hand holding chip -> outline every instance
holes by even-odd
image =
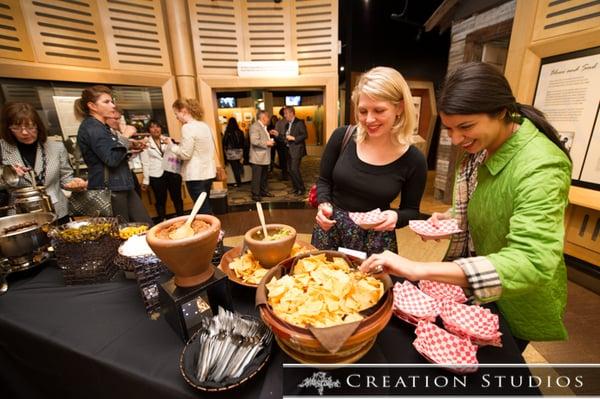
[[[360,267],[360,270],[366,273],[374,273],[380,270],[383,272],[406,278],[412,281],[416,281],[421,279],[421,276],[418,274],[419,270],[417,263],[402,257],[388,250],[387,250],[379,254],[372,255],[363,262]]]

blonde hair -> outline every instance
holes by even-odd
[[[413,132],[416,124],[416,112],[409,86],[405,80],[399,72],[392,68],[386,67],[375,67],[368,71],[362,75],[352,93],[352,101],[356,114],[357,132],[356,141],[361,142],[365,140],[367,136],[366,129],[359,123],[358,116],[358,105],[360,97],[363,94],[373,99],[381,101],[386,101],[396,106],[403,102],[403,111],[399,118],[397,118],[391,130],[392,141],[399,145],[411,144]]]
[[[204,114],[204,111],[197,99],[187,98],[180,98],[175,101],[171,107],[179,111],[183,109],[187,109],[193,118],[197,120],[201,120]]]
[[[103,93],[112,96],[112,91],[107,86],[101,85],[96,85],[87,88],[82,91],[81,97],[75,100],[74,105],[74,111],[77,119],[81,120],[90,115],[90,111],[87,104],[90,102],[95,103]]]

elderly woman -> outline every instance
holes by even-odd
[[[410,143],[416,121],[413,102],[409,87],[401,74],[392,68],[378,67],[367,72],[362,76],[352,94],[352,101],[356,112],[358,125],[351,131],[353,139],[346,140],[346,127],[336,128],[327,144],[321,160],[320,173],[317,183],[318,211],[312,238],[312,244],[321,249],[335,249],[342,247],[363,251],[369,254],[380,252],[386,249],[397,252],[395,229],[407,225],[409,220],[418,218],[420,202],[425,188],[427,167],[424,155]],[[349,218],[349,212],[366,212],[379,207],[383,216],[380,223],[367,229],[360,227]],[[390,203],[400,194],[401,200],[398,209],[390,209]]]
[[[0,144],[2,148],[2,164],[7,165],[12,165],[20,177],[18,187],[37,185],[44,186],[52,201],[59,223],[68,221],[68,201],[61,188],[72,190],[85,189],[87,185],[86,181],[74,177],[66,149],[62,142],[47,139],[46,129],[40,117],[31,104],[19,102],[15,103],[7,103],[2,109],[0,138]]]

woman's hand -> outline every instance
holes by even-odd
[[[378,225],[373,227],[372,230],[377,231],[391,231],[395,229],[397,221],[398,216],[397,212],[391,210],[387,210],[380,213],[386,218]]]
[[[141,184],[141,186],[140,187],[142,191],[147,191],[148,187],[148,185],[146,184]]]
[[[451,219],[452,215],[448,212],[441,213],[437,212],[434,212],[431,217],[426,221],[432,225],[432,226],[437,227],[439,226],[439,221],[444,220]],[[440,239],[450,239],[451,235],[440,236],[438,235],[434,236],[420,235],[421,239],[424,241],[431,240],[435,240],[439,242]]]
[[[71,191],[82,191],[87,189],[88,182],[87,181],[80,178],[75,178],[62,186],[64,188]]]
[[[31,169],[27,167],[20,165],[12,165],[13,168],[19,177],[21,177],[25,175],[26,174],[28,174]]]
[[[330,230],[336,223],[336,221],[329,218],[333,215],[333,209],[331,203],[325,202],[327,203],[321,203],[318,207],[318,211],[315,219],[318,225],[325,231]]]
[[[418,273],[419,268],[418,263],[402,257],[390,251],[387,250],[382,253],[372,255],[361,264],[360,270],[366,273],[372,272],[374,270],[379,266],[383,266],[383,272],[406,278],[407,279],[413,281],[421,279]]]

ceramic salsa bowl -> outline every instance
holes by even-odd
[[[258,260],[262,267],[267,268],[272,268],[283,260],[289,257],[293,246],[296,240],[297,232],[293,227],[283,224],[266,224],[267,233],[271,236],[285,229],[290,233],[276,240],[263,240],[263,232],[261,226],[257,226],[247,231],[244,237],[245,243],[248,248],[252,253],[256,260]]]
[[[202,220],[209,226],[188,238],[174,240],[159,237],[161,231],[168,228],[173,224],[179,222],[185,222],[188,216],[177,217],[163,222],[151,228],[146,235],[147,242],[157,256],[174,274],[174,283],[180,287],[190,287],[198,285],[211,278],[214,272],[212,265],[212,257],[217,244],[221,226],[220,220],[211,215],[196,215],[195,221]]]

